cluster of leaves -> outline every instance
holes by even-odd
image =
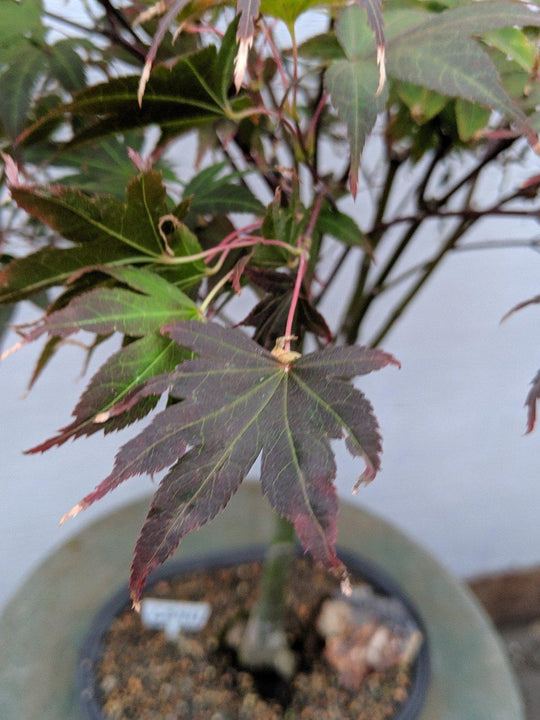
[[[490,213],[505,214],[512,199],[536,201],[529,184],[481,212],[465,204],[458,213],[447,206],[462,186],[470,188],[484,167],[523,135],[533,145],[540,128],[537,43],[540,14],[517,0],[386,1],[364,0],[348,3],[308,0],[238,0],[235,13],[224,0],[181,0],[120,10],[106,0],[96,3],[103,10],[94,23],[78,28],[87,35],[51,42],[40,0],[9,4],[0,33],[0,88],[9,101],[0,108],[1,144],[6,159],[4,178],[16,210],[3,225],[0,267],[0,305],[8,310],[22,300],[43,301],[43,293],[54,292],[40,321],[19,330],[24,344],[47,336],[32,383],[70,335],[82,330],[95,336],[91,348],[118,333],[122,343],[92,379],[74,411],[74,421],[32,451],[42,451],[76,437],[117,430],[152,412],[160,395],[167,394],[168,407],[119,453],[113,472],[70,513],[89,505],[132,475],[171,468],[162,480],[136,548],[131,588],[138,599],[148,573],[171,553],[185,533],[211,519],[227,502],[260,454],[262,489],[278,513],[291,521],[305,547],[327,567],[344,576],[334,550],[337,506],[330,440],[345,435],[348,449],[365,460],[364,480],[371,480],[380,466],[380,443],[374,411],[350,379],[396,362],[385,352],[357,347],[331,347],[335,334],[353,343],[368,307],[383,293],[412,236],[429,217],[460,216],[460,231],[445,239],[386,323],[389,329],[441,259],[475,221]],[[363,231],[339,202],[351,191],[356,196],[363,147],[379,115],[385,115],[384,138],[388,167],[372,225]],[[331,329],[316,307],[350,252],[360,255],[360,275],[341,326]],[[386,219],[387,201],[398,171],[430,152],[434,158],[415,191],[419,210],[414,217]],[[436,163],[464,149],[485,148],[475,170],[437,197],[425,197]],[[243,324],[255,328],[253,338],[204,320],[219,315],[232,297],[248,285],[259,297]],[[303,12],[324,5],[330,16],[327,32],[297,43],[294,25]],[[197,163],[183,184],[170,167],[187,132],[198,134]],[[321,169],[320,145],[347,146],[346,164],[325,174]],[[385,265],[375,272],[372,253],[404,222],[407,227]],[[324,283],[319,278],[324,251],[339,244],[341,254]],[[291,49],[278,49],[272,23],[281,22],[290,33]],[[302,357],[296,351],[308,333],[320,349]],[[28,235],[31,249],[6,249],[6,243]],[[122,62],[122,71],[113,73],[113,61]],[[42,182],[26,182],[24,173]]]

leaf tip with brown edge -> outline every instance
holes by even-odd
[[[62,526],[68,519],[76,517],[80,512],[87,508],[83,502],[79,502],[63,515],[59,522],[59,525]]]
[[[143,107],[142,106],[143,98],[144,94],[151,72],[153,65],[152,60],[146,60],[139,82],[137,94],[137,100],[139,108]]]
[[[356,200],[358,189],[358,176],[359,168],[353,169],[352,166],[349,175],[349,182],[350,186],[351,194],[354,200]]]
[[[21,184],[19,177],[19,173],[17,165],[11,156],[6,153],[0,153],[5,165],[5,172],[7,180],[8,187],[19,187]]]
[[[255,33],[255,21],[259,13],[260,4],[260,0],[237,0],[237,15],[239,15],[239,23],[236,37],[239,45],[235,61],[234,82],[237,93],[239,91],[243,82],[247,66],[247,62],[249,50],[252,46]]]
[[[364,461],[366,465],[364,472],[360,476],[355,483],[352,490],[352,494],[355,495],[359,492],[360,487],[369,485],[375,478],[380,468],[380,466],[376,468],[364,455]]]
[[[527,424],[525,434],[529,434],[534,430],[536,422],[537,412],[537,402],[540,397],[540,370],[538,372],[531,382],[532,386],[526,398],[525,406],[528,410],[527,419]]]

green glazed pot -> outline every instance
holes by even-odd
[[[0,719],[5,720],[82,720],[75,679],[79,653],[93,618],[128,574],[133,546],[147,510],[148,501],[140,501],[115,512],[91,525],[50,556],[31,576],[9,603],[0,619]],[[525,720],[522,700],[501,643],[489,620],[468,590],[448,573],[424,550],[383,520],[350,504],[341,503],[338,543],[344,551],[366,559],[399,586],[420,617],[428,638],[430,662],[430,681],[418,720]],[[224,513],[202,530],[187,537],[176,554],[175,559],[184,559],[266,543],[271,536],[273,521],[272,514],[256,483],[247,483],[241,488]]]

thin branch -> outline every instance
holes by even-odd
[[[501,153],[507,149],[515,142],[515,138],[510,139],[505,139],[494,143],[488,147],[481,161],[468,173],[464,177],[448,190],[444,196],[435,200],[436,206],[440,207],[444,206],[453,195],[460,189],[472,180],[476,178],[481,171],[494,159]]]
[[[369,345],[376,348],[395,324],[395,323],[402,315],[448,252],[452,249],[465,232],[476,222],[474,219],[463,219],[462,221],[450,236],[436,255],[429,261],[425,263],[425,269],[422,275],[405,296],[397,305],[390,314],[383,326]]]
[[[451,145],[450,139],[439,134],[439,141],[436,149],[422,181],[417,189],[418,206],[423,210],[427,210],[429,206],[429,201],[425,198],[427,187],[435,169],[439,163],[444,157],[448,149]]]
[[[113,30],[116,30],[116,26],[117,24],[124,28],[140,46],[142,42],[138,35],[120,11],[111,4],[110,0],[97,0],[100,5],[104,8],[107,18]]]
[[[352,249],[352,246],[345,247],[326,280],[323,284],[323,286],[321,290],[313,300],[314,305],[318,306],[321,301],[326,294],[336,277]]]
[[[44,10],[43,14],[44,16],[90,35],[98,34],[121,46],[139,61],[144,61],[146,53],[145,47],[140,39],[128,25],[131,34],[136,42],[136,46],[124,39],[112,23],[110,29],[95,27],[89,27],[49,11]]]
[[[68,18],[63,17],[49,11],[45,10],[42,12],[43,16],[55,21],[56,22],[60,22],[73,28],[85,33],[92,34],[98,33],[99,34],[103,34],[103,32],[93,27],[89,27],[81,24]]]
[[[266,183],[273,195],[280,186],[280,178],[279,174],[272,170],[269,170],[265,162],[261,163],[259,158],[252,151],[248,143],[242,140],[241,136],[237,133],[234,139],[234,143],[239,149],[246,163],[251,166],[256,168],[260,173],[260,175]]]
[[[500,206],[516,198],[513,196],[503,200],[496,206],[480,210],[476,210],[468,208],[453,211],[433,210],[414,215],[402,216],[393,219],[385,223],[381,223],[376,229],[384,231],[398,224],[411,223],[432,219],[463,218],[476,220],[484,217],[493,216],[528,217],[540,217],[540,209],[505,209]]]
[[[467,251],[473,251],[491,249],[502,249],[527,248],[537,250],[540,246],[540,238],[535,239],[509,240],[496,239],[471,242],[455,247],[454,251],[458,252]]]
[[[228,245],[242,234],[246,234],[246,238],[251,236],[247,234],[254,230],[259,229],[263,223],[262,219],[254,222],[235,230],[229,234],[218,243],[215,247],[216,250],[221,249]]]
[[[473,242],[455,246],[449,251],[453,252],[495,250],[513,249],[517,248],[530,249],[537,251],[540,250],[540,238],[536,239],[524,240],[502,240],[498,239]],[[388,290],[396,287],[418,273],[426,270],[430,265],[432,261],[424,261],[413,266],[382,286],[377,290],[376,295],[378,297]]]
[[[379,287],[381,287],[401,257],[421,225],[423,218],[417,220],[410,226],[390,257],[374,281],[370,290],[365,299],[365,307],[360,319],[365,315],[370,303],[370,298],[376,294]]]
[[[290,28],[292,42],[293,64],[292,93],[292,106],[295,119],[298,119],[297,103],[298,87],[298,49],[294,23]]]
[[[314,101],[314,110],[308,130],[308,137],[316,135],[317,128],[320,123],[321,116],[323,111],[326,106],[328,99],[328,93],[324,89],[324,85],[321,78],[319,85],[319,89],[316,97]]]
[[[303,253],[301,256],[297,273],[295,284],[287,318],[285,333],[285,351],[289,352],[291,349],[292,329],[297,306],[304,276],[306,272],[308,263],[306,253]]]
[[[348,342],[354,342],[358,333],[358,329],[374,299],[380,295],[388,277],[401,257],[424,220],[436,218],[442,219],[455,218],[473,221],[490,216],[503,216],[534,217],[539,215],[540,211],[504,209],[502,206],[522,195],[520,190],[498,201],[490,207],[482,210],[474,210],[468,207],[468,201],[464,209],[455,211],[444,211],[437,208],[440,202],[445,201],[447,196],[440,201],[433,203],[426,203],[427,210],[419,214],[395,218],[388,222],[375,225],[374,230],[383,233],[391,227],[399,223],[412,223],[402,239],[374,281],[368,293],[364,294],[364,286],[361,293],[353,298],[356,304],[349,317],[348,333],[347,338]],[[420,186],[423,190],[418,193],[419,205],[426,187],[437,163],[432,162]],[[469,200],[479,173],[479,166],[473,172],[468,174],[468,180],[471,184],[469,191]],[[439,152],[436,156],[438,162],[443,158],[444,154]],[[452,192],[456,191],[464,186],[460,182]],[[491,151],[490,156],[495,153]]]
[[[363,299],[366,284],[373,259],[366,253],[362,258],[355,290],[347,308],[342,325],[341,330],[345,335],[346,342],[352,344],[356,341],[361,319],[359,314]],[[374,225],[380,224],[386,210],[393,185],[397,172],[401,164],[397,159],[391,157],[388,162],[386,177],[379,200]],[[374,231],[369,238],[374,251],[383,235],[383,231]]]
[[[324,192],[317,194],[313,207],[312,213],[304,234],[299,236],[297,244],[299,250],[303,250],[301,255],[294,288],[286,324],[285,335],[285,350],[290,352],[293,323],[304,277],[308,266],[309,251],[311,244],[311,237],[314,231],[322,205],[325,196]]]
[[[284,93],[286,96],[290,84],[286,74],[282,60],[271,33],[264,20],[261,19],[260,24],[275,61],[282,80]]]
[[[203,301],[200,306],[200,312],[205,315],[206,315],[209,308],[212,302],[222,289],[231,279],[235,270],[233,269],[223,276],[208,293]]]
[[[441,249],[433,259],[425,264],[425,269],[422,276],[402,301],[394,310],[386,323],[377,336],[373,340],[374,346],[378,345],[400,317],[446,254],[449,251],[455,248],[458,242],[464,234],[477,220],[477,218],[472,218],[468,219],[462,218],[460,222]],[[464,205],[468,207],[474,194],[479,177],[479,172],[471,179]]]
[[[228,149],[227,144],[223,138],[216,131],[216,137],[220,146],[220,148],[227,161],[237,175],[242,186],[250,192],[252,191],[247,182],[244,176],[244,174],[239,167],[234,158]]]

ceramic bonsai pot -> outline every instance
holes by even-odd
[[[407,698],[392,716],[392,720],[415,720],[419,718],[429,685],[430,668],[429,645],[424,624],[416,609],[397,584],[377,566],[349,551],[340,549],[339,555],[351,573],[367,582],[378,594],[399,600],[422,633],[424,641],[411,669],[411,684]],[[82,720],[109,720],[102,709],[97,668],[101,660],[105,644],[105,636],[115,618],[131,606],[128,586],[124,586],[113,595],[98,612],[91,625],[82,646],[76,673],[76,682]],[[151,576],[145,594],[152,595],[152,587],[161,581],[181,576],[194,570],[211,570],[256,561],[263,561],[265,554],[265,546],[252,546],[169,563]]]
[[[127,573],[134,541],[147,509],[147,501],[140,501],[113,513],[89,526],[54,553],[37,569],[7,606],[0,620],[0,717],[4,720],[83,720],[74,679],[80,651],[92,619]],[[340,511],[339,539],[342,550],[366,558],[399,586],[421,617],[429,644],[430,680],[418,720],[525,720],[522,700],[500,642],[489,620],[467,589],[447,572],[424,550],[386,522],[352,505],[342,503]],[[204,554],[263,544],[270,538],[273,518],[257,484],[244,484],[221,517],[197,533],[186,538],[176,556],[180,559],[199,558]]]

